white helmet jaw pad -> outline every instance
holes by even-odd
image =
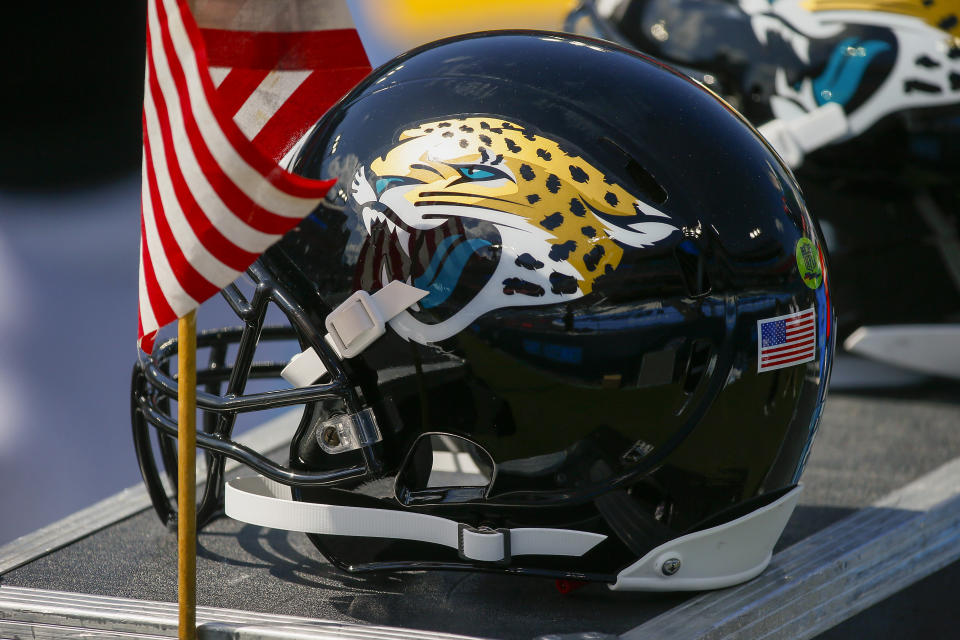
[[[773,549],[797,503],[803,487],[799,484],[775,501],[729,522],[673,539],[648,552],[645,556],[619,573],[616,583],[609,587],[613,590],[670,591],[691,591],[723,588],[747,581],[760,574],[770,562]]]

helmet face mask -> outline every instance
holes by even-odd
[[[278,379],[285,363],[253,362],[257,348],[273,342],[323,343],[315,328],[317,315],[292,302],[288,290],[277,282],[285,275],[278,270],[270,271],[269,261],[261,260],[249,268],[248,275],[255,284],[254,294],[248,299],[235,283],[223,291],[224,298],[243,324],[239,326],[202,332],[197,337],[198,350],[209,349],[207,367],[197,371],[197,407],[203,412],[202,431],[198,428],[197,443],[206,453],[207,483],[196,515],[200,527],[223,513],[223,470],[226,457],[239,461],[272,479],[308,483],[327,482],[335,478],[355,477],[370,473],[370,469],[361,464],[345,469],[337,468],[335,473],[299,473],[235,442],[232,437],[238,415],[300,405],[306,406],[302,422],[307,422],[319,399],[337,401],[347,407],[360,405],[334,357],[330,363],[331,379],[307,389],[289,389],[245,394],[248,381]],[[132,387],[132,421],[135,447],[143,476],[155,508],[164,524],[173,525],[177,508],[169,501],[154,455],[156,445],[170,485],[176,486],[176,417],[169,404],[177,399],[177,381],[170,373],[171,363],[178,353],[176,339],[158,343],[152,354],[142,353],[134,368]],[[277,305],[289,322],[286,326],[264,326],[268,305]],[[154,443],[150,437],[150,426],[158,430],[159,439]]]
[[[257,290],[248,302],[234,286],[223,293],[245,322],[243,332],[202,335],[197,342],[225,355],[227,340],[240,342],[233,369],[221,361],[197,380],[226,384],[223,397],[198,392],[198,406],[212,416],[200,446],[240,461],[286,488],[287,506],[346,523],[304,530],[330,562],[352,571],[415,568],[476,569],[624,583],[624,570],[660,547],[777,509],[793,493],[819,417],[832,359],[833,320],[819,238],[790,173],[735,112],[691,81],[646,59],[597,41],[541,33],[507,32],[452,39],[413,51],[380,68],[328,113],[304,142],[291,167],[307,177],[338,179],[324,203],[250,268]],[[354,357],[341,358],[328,341],[329,315],[357,291],[377,292],[394,281],[422,289],[423,297],[391,318],[387,332]],[[171,433],[176,423],[162,414],[176,391],[162,364],[176,348],[168,343],[134,373],[134,428],[142,470],[152,486],[148,423]],[[235,413],[296,404],[306,407],[284,466],[231,444]],[[252,364],[257,338],[293,339],[316,352],[328,373],[314,385],[244,395],[246,377],[278,376],[283,365]],[[760,365],[760,323],[803,313],[815,315],[812,351],[790,367]],[[698,571],[689,546],[684,564],[664,589],[729,585],[767,561],[726,569],[726,582],[681,582]],[[822,282],[813,287],[803,281],[796,255],[802,242],[810,242]],[[263,328],[264,306],[278,305],[293,328]],[[217,464],[213,464],[211,505],[219,505]],[[170,518],[171,507],[151,488],[162,517]],[[443,541],[422,530],[452,530]],[[376,525],[356,525],[360,510]]]

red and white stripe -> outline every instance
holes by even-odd
[[[333,182],[310,180],[289,173],[255,147],[229,113],[218,108],[217,92],[208,71],[202,37],[184,0],[148,0],[147,57],[143,118],[144,135],[138,344],[149,352],[158,328],[185,314],[229,284],[267,248],[314,209]]]
[[[760,347],[758,372],[776,369],[810,361],[815,358],[816,348],[816,323],[815,312],[812,308],[805,311],[775,318],[761,322],[758,331],[762,336],[762,326],[772,322],[783,321],[785,328],[785,342],[776,346]]]
[[[233,118],[242,132],[265,155],[279,161],[326,111],[333,104],[369,73],[371,67],[360,39],[344,6],[342,11],[330,11],[319,30],[289,32],[241,31],[205,28],[201,31],[207,50],[207,58],[220,107]]]

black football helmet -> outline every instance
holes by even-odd
[[[541,32],[492,32],[449,39],[408,52],[375,71],[323,118],[295,151],[291,169],[307,177],[337,180],[322,205],[260,258],[247,273],[257,286],[251,298],[232,285],[223,292],[244,326],[200,335],[211,365],[198,373],[198,404],[208,418],[197,442],[211,454],[201,522],[220,512],[259,525],[304,531],[328,560],[345,570],[474,569],[608,582],[613,588],[665,590],[715,588],[749,579],[763,569],[799,495],[798,481],[823,407],[834,347],[835,323],[820,235],[788,168],[740,115],[710,91],[654,60],[598,40]],[[133,378],[133,424],[141,468],[161,518],[174,517],[154,460],[150,427],[176,435],[168,406],[177,388],[167,369],[177,343],[170,341],[141,358]],[[237,413],[301,404],[304,413],[283,465],[242,446],[230,436]],[[302,352],[289,363],[254,364],[257,341],[295,337]],[[240,460],[261,475],[229,482],[223,496],[223,456]],[[245,393],[246,380],[281,376],[290,383],[274,391]],[[264,327],[268,306],[280,308],[290,327]]]
[[[882,171],[893,178],[907,165],[954,176],[960,163],[960,39],[955,7],[939,3],[899,3],[882,0],[776,0],[617,0],[601,3],[586,0],[577,12],[588,19],[568,19],[568,27],[592,29],[676,66],[717,91],[761,129],[792,166],[800,166],[808,154],[816,154],[812,161],[836,175],[876,176]]]
[[[586,1],[568,20],[568,28],[587,29],[661,59],[715,90],[751,120],[793,167],[809,207],[817,214],[832,262],[834,291],[844,302],[839,312],[840,341],[862,326],[960,322],[960,258],[955,237],[960,224],[960,193],[955,180],[960,167],[960,43],[955,4],[840,0],[761,0],[622,0],[610,2]],[[911,271],[910,286],[902,286],[904,269]]]

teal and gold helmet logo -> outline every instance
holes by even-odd
[[[575,150],[520,125],[497,118],[479,116],[432,121],[401,132],[394,146],[356,171],[350,193],[362,219],[367,236],[358,263],[358,288],[374,290],[398,279],[430,292],[419,304],[390,322],[402,336],[421,342],[435,342],[454,335],[484,313],[503,307],[546,305],[572,300],[591,292],[598,276],[617,270],[625,247],[647,247],[663,240],[678,230],[669,217],[627,191]]]

